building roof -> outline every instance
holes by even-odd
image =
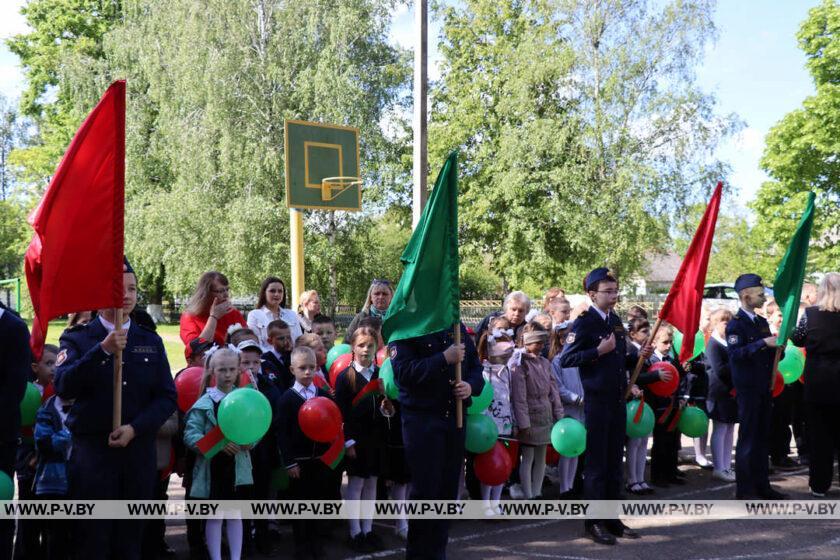
[[[683,259],[674,252],[669,252],[664,254],[656,254],[648,258],[644,279],[648,282],[674,282]]]

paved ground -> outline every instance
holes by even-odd
[[[756,520],[727,521],[693,519],[686,521],[633,521],[632,526],[642,532],[643,538],[637,541],[622,540],[614,547],[600,546],[583,537],[581,521],[470,521],[454,524],[447,557],[457,559],[497,559],[502,560],[555,559],[559,560],[685,558],[709,560],[716,559],[746,560],[766,558],[824,560],[840,558],[840,521],[802,521]],[[658,490],[654,498],[694,499],[727,499],[733,496],[734,486],[711,479],[710,472],[689,464],[680,466],[689,478],[685,486]],[[375,528],[385,539],[386,549],[371,555],[356,555],[345,546],[346,528],[342,522],[337,522],[327,546],[328,559],[395,559],[404,557],[403,542],[392,534],[390,520],[375,523]],[[796,499],[808,499],[807,470],[803,469],[773,476],[774,485]],[[170,526],[167,532],[169,543],[178,551],[178,558],[188,558],[183,523]],[[270,557],[291,558],[292,544],[290,526],[280,525],[281,538],[276,544],[278,550]],[[557,496],[555,488],[547,487],[544,492],[549,497]],[[828,496],[835,500],[840,499],[836,486]],[[172,497],[181,497],[173,480]],[[248,558],[266,558],[253,552]]]

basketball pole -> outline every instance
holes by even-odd
[[[428,26],[428,0],[415,0],[414,4],[415,12],[415,50],[414,54],[413,121],[413,184],[412,227],[416,227],[419,222],[428,196],[427,181],[427,99],[428,79],[427,66],[428,44],[427,34]]]
[[[304,288],[305,281],[303,223],[303,216],[302,211],[294,208],[290,208],[290,241],[291,263],[291,285],[290,310],[297,312],[298,300]]]

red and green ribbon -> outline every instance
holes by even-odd
[[[322,462],[333,470],[337,468],[344,456],[345,452],[345,438],[342,426],[336,439],[331,444],[327,451],[319,458]]]
[[[352,406],[355,407],[359,405],[366,397],[372,394],[384,394],[384,386],[381,379],[377,378],[370,381],[364,387],[354,398],[352,402]]]
[[[217,425],[203,436],[196,444],[196,446],[206,459],[210,459],[218,453],[224,447],[227,442],[221,428]]]

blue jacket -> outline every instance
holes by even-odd
[[[34,433],[35,445],[38,452],[38,460],[35,477],[35,495],[53,495],[66,496],[69,492],[67,463],[71,446],[71,434],[63,424],[59,413],[55,406],[57,396],[52,395],[37,412]]]
[[[727,347],[733,383],[738,394],[769,394],[771,375],[776,350],[766,345],[763,339],[772,335],[767,321],[762,317],[756,315],[756,322],[752,321],[743,309],[739,309],[734,318],[727,323],[726,332]]]
[[[391,362],[400,394],[399,400],[406,412],[416,411],[429,412],[445,415],[454,414],[455,404],[451,383],[455,378],[455,366],[447,364],[443,352],[454,343],[452,328],[439,332],[414,338],[397,341],[389,344]],[[474,344],[461,324],[461,338],[466,350],[465,357],[461,366],[462,380],[470,384],[473,395],[479,395],[484,386],[483,368],[478,357]],[[468,407],[472,400],[468,399],[464,402],[464,408]]]
[[[184,431],[184,443],[197,454],[196,462],[193,471],[192,485],[190,491],[190,497],[197,498],[206,498],[210,497],[211,480],[210,461],[203,456],[196,446],[197,442],[218,424],[214,408],[214,401],[206,394],[198,399],[191,409],[187,412]],[[234,456],[235,470],[235,486],[251,485],[253,482],[252,465],[249,451],[240,451]]]
[[[113,376],[113,357],[105,352],[100,344],[107,334],[105,326],[97,319],[87,324],[69,329],[62,334],[55,378],[56,392],[64,399],[76,398],[66,423],[74,436],[102,436],[103,444],[112,430]],[[158,430],[176,409],[176,391],[162,341],[158,335],[132,321],[128,331],[128,342],[123,354],[122,422],[132,426],[138,439],[153,442]]]
[[[29,344],[29,333],[25,322],[4,305],[0,304],[2,311],[0,318],[0,468],[11,475],[14,466],[15,451],[20,433],[20,403],[23,397],[27,381],[30,374],[31,356]]]
[[[587,400],[623,400],[623,394],[627,386],[627,370],[634,368],[638,358],[635,348],[628,349],[626,341],[626,331],[618,316],[611,312],[605,321],[596,310],[590,308],[579,315],[573,324],[565,342],[559,363],[562,368],[579,368],[580,376]],[[616,344],[614,350],[599,357],[597,347],[603,339],[607,338],[614,333]]]

